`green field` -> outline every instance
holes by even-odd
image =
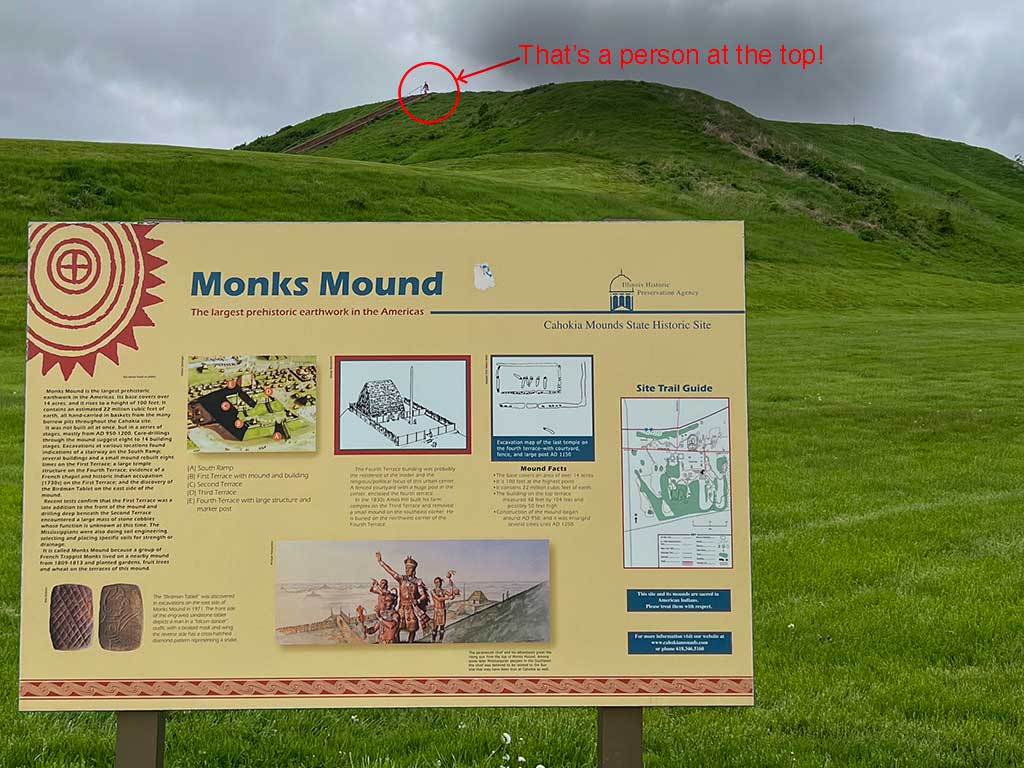
[[[698,766],[1012,766],[1024,765],[1024,500],[1021,389],[1024,361],[1024,170],[997,154],[960,144],[860,127],[767,122],[701,94],[648,84],[617,82],[545,86],[522,93],[466,93],[455,118],[429,128],[393,115],[313,156],[143,146],[0,140],[0,310],[3,314],[0,420],[9,436],[0,452],[0,766],[88,766],[112,763],[113,715],[19,715],[16,704],[26,221],[46,219],[492,220],[640,218],[745,219],[746,236],[754,582],[756,707],[731,710],[657,709],[646,714],[647,768]],[[393,711],[367,710],[174,714],[167,729],[170,766],[338,766],[366,768],[500,766],[507,751],[512,765],[594,766],[596,729],[594,710],[500,709]],[[334,126],[339,117],[328,115],[247,147],[274,150]],[[447,96],[439,94],[420,107],[443,113]]]

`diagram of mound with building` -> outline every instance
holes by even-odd
[[[732,563],[731,492],[728,400],[719,398],[624,398],[621,405],[624,551],[624,566],[645,568],[729,568]]]
[[[437,451],[468,451],[468,419],[467,358],[410,358],[339,358],[340,414],[338,428],[338,450],[344,452]]]
[[[316,451],[317,367],[315,357],[263,356],[236,355],[216,357],[189,357],[188,362],[188,448],[197,452]]]

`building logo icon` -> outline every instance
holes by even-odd
[[[610,281],[609,290],[610,311],[615,312],[630,312],[634,310],[634,291],[629,277],[621,271]]]

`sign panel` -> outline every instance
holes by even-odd
[[[331,224],[43,223],[29,227],[25,480],[20,705],[29,710],[299,707],[751,704],[753,696],[742,223],[598,223]]]

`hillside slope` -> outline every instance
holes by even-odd
[[[272,134],[259,137],[249,142],[236,146],[234,149],[265,152],[282,152],[302,141],[313,137],[370,113],[387,102],[381,102],[357,106],[323,114],[294,125],[287,125]]]
[[[455,116],[443,123],[425,127],[398,113],[319,151],[321,156],[464,171],[490,179],[517,179],[557,187],[614,190],[636,187],[658,197],[661,205],[687,218],[745,219],[766,232],[787,233],[780,218],[800,227],[821,227],[855,236],[865,243],[884,243],[885,261],[914,264],[928,271],[994,282],[1020,282],[1024,265],[1024,172],[1007,159],[990,151],[952,142],[858,126],[794,124],[764,120],[702,93],[655,84],[617,81],[548,85],[517,92],[472,92],[464,94]],[[435,94],[416,108],[425,117],[441,116],[451,104],[452,94]],[[784,259],[782,253],[764,253],[755,244],[753,258]],[[313,120],[321,131],[329,128],[327,115]]]
[[[447,630],[445,640],[454,643],[510,643],[535,642],[546,643],[551,641],[550,615],[551,603],[550,582],[543,582],[473,614],[452,622]]]
[[[479,220],[713,217],[746,219],[750,468],[757,704],[753,709],[651,708],[645,714],[645,766],[771,767],[1024,766],[1020,690],[1024,688],[1024,554],[1020,380],[1024,378],[1021,191],[1024,176],[993,152],[866,128],[770,123],[702,95],[658,86],[586,83],[542,88],[519,94],[468,94],[452,122],[430,128],[390,117],[318,157],[150,146],[0,140],[0,426],[8,437],[0,452],[0,765],[69,768],[112,764],[115,722],[112,713],[17,713],[20,529],[25,356],[25,252],[28,220],[182,218],[196,220]],[[468,768],[495,762],[505,732],[530,765],[595,765],[593,709],[278,710],[173,714],[168,727],[169,765],[437,766]],[[304,131],[322,132],[372,104],[249,146],[281,149]],[[443,93],[426,108],[446,109]]]
[[[914,246],[893,237],[870,243],[849,229],[833,226],[774,201],[745,178],[726,185],[702,181],[686,196],[658,177],[658,166],[648,165],[649,179],[637,168],[625,174],[599,159],[543,153],[517,157],[514,165],[483,169],[487,158],[471,159],[472,169],[435,163],[395,165],[323,157],[152,146],[11,140],[0,140],[0,274],[22,280],[28,222],[32,220],[140,220],[159,217],[192,220],[561,220],[708,218],[747,220],[747,296],[750,309],[913,307],[1005,308],[1024,305],[1024,286],[995,251],[1000,233],[983,231],[976,241],[956,234],[944,252]],[[1022,233],[1010,225],[1003,241],[1020,248]],[[797,187],[805,180],[785,175]],[[12,329],[22,321],[12,316]]]

